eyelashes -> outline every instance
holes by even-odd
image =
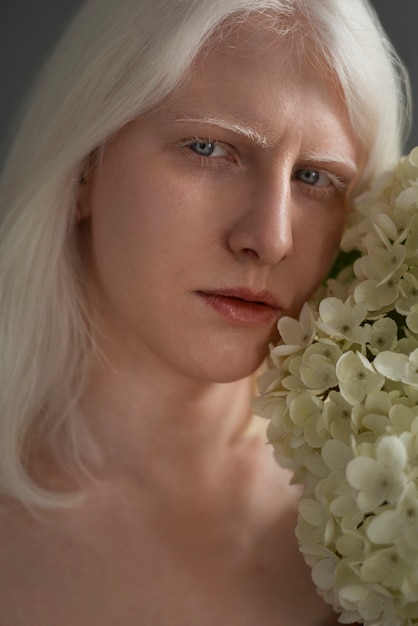
[[[300,182],[303,186],[306,192],[312,195],[323,197],[327,197],[335,192],[344,193],[348,187],[348,183],[337,174],[310,167],[298,168],[294,173],[294,179]]]
[[[200,167],[224,168],[235,163],[239,160],[233,147],[228,144],[206,137],[193,136],[179,142],[178,146],[186,157],[196,161]],[[306,165],[307,166],[295,168],[292,174],[292,180],[298,182],[303,192],[315,197],[320,197],[325,198],[335,193],[344,193],[348,187],[348,182],[337,173]]]
[[[200,156],[205,157],[221,157],[225,156],[225,150],[219,145],[215,142],[202,140],[197,140],[190,143],[189,146],[190,149]]]
[[[182,141],[178,144],[183,153],[190,158],[199,158],[201,166],[208,166],[217,167],[236,161],[233,155],[233,148],[224,143],[207,138],[192,137]]]

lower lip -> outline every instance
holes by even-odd
[[[198,294],[203,300],[223,318],[229,321],[249,326],[255,326],[271,324],[278,319],[280,311],[266,304],[243,300],[228,296],[198,292]]]

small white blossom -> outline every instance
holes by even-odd
[[[307,348],[302,356],[303,363],[308,363],[313,356],[320,356],[327,360],[331,364],[335,365],[342,354],[341,348],[334,342],[327,339],[318,339],[317,342]]]
[[[313,581],[320,589],[324,590],[328,590],[332,588],[334,580],[334,575],[336,567],[335,562],[331,559],[323,559],[314,566],[312,570],[312,577]]]
[[[409,187],[400,193],[396,201],[397,207],[407,209],[409,210],[418,208],[418,189],[413,187]]]
[[[405,243],[405,247],[407,258],[412,260],[416,265],[416,253],[418,246],[418,216],[415,212],[411,219],[410,226],[410,232]]]
[[[397,326],[395,321],[389,318],[380,318],[370,328],[368,343],[368,346],[373,355],[377,355],[381,351],[387,350],[391,351],[396,347],[397,341]]]
[[[356,343],[364,343],[366,339],[365,330],[359,326],[365,319],[367,312],[367,307],[362,304],[355,304],[351,305],[348,301],[344,303],[336,298],[327,298],[319,304],[319,311],[320,317],[317,321],[318,327],[323,331],[337,338],[342,338],[347,339]]]
[[[364,513],[358,508],[355,495],[348,486],[344,490],[342,487],[338,490],[343,492],[336,495],[336,496],[330,505],[330,510],[333,515],[339,519],[340,528],[345,532],[350,531],[355,531],[360,527],[363,522],[364,517]]]
[[[357,530],[347,530],[336,540],[336,548],[339,554],[355,559],[359,557],[363,560],[365,553],[366,555],[371,551],[370,543],[364,535]]]
[[[410,431],[413,427],[413,424],[417,416],[417,409],[416,405],[413,409],[403,404],[394,404],[390,409],[388,414],[392,426],[388,428],[388,432],[394,431],[393,434],[399,434]]]
[[[360,353],[347,352],[340,357],[336,367],[336,372],[340,385],[340,389],[343,396],[352,405],[362,402],[367,395],[381,388],[384,383],[384,377],[375,371],[367,359]]]
[[[302,381],[308,388],[319,392],[324,391],[337,385],[338,380],[336,374],[335,367],[327,358],[320,355],[312,355],[308,361],[300,365],[300,376]]]
[[[279,319],[277,327],[281,337],[283,344],[275,347],[271,350],[271,357],[280,356],[290,354],[308,346],[313,340],[315,332],[315,327],[311,311],[309,306],[306,302],[302,308],[298,320],[285,316]]]
[[[366,584],[360,577],[357,583],[344,586],[339,591],[339,598],[343,608],[353,611],[356,608],[362,620],[367,620],[372,622],[379,619],[383,611],[383,597],[375,591],[373,584]]]
[[[393,547],[373,551],[364,561],[360,569],[360,576],[365,582],[374,583],[379,583],[390,588],[396,588],[401,585],[407,571],[407,566],[400,557],[397,550]]]
[[[310,524],[314,526],[320,526],[326,523],[327,519],[327,513],[323,506],[316,500],[308,498],[303,498],[299,505],[299,512],[303,519],[304,519]]]
[[[418,386],[418,349],[412,352],[409,356],[388,351],[382,352],[376,356],[373,363],[377,371],[391,380],[400,381],[408,385],[414,386]]]
[[[418,304],[418,280],[411,272],[407,272],[399,282],[400,291],[403,297],[399,297],[395,306],[397,312],[403,315],[407,315],[411,311],[411,307]]]
[[[344,398],[341,394],[333,390],[331,390],[326,402],[324,403],[323,414],[322,415],[324,426],[333,439],[349,444],[352,435],[351,422],[352,407]]]
[[[409,312],[406,317],[406,323],[408,328],[414,333],[418,334],[418,303],[412,305]]]
[[[411,219],[410,214],[406,210],[394,208],[387,204],[382,203],[378,203],[372,212],[373,223],[376,230],[379,234],[381,239],[387,246],[392,242],[397,245],[405,240],[410,230],[410,223]]]
[[[396,502],[401,495],[406,483],[406,476],[403,471],[407,460],[407,455],[404,444],[394,436],[387,436],[379,441],[376,447],[376,459],[362,456],[358,456],[347,463],[346,472],[347,479],[350,485],[358,490],[357,503],[360,509],[366,513],[370,512],[385,501],[391,503]]]
[[[374,247],[368,250],[369,256],[379,278],[381,283],[387,282],[403,264],[406,256],[406,251],[403,245],[399,244],[386,247]]]
[[[375,279],[366,280],[357,285],[354,291],[354,298],[357,303],[361,303],[366,306],[369,311],[374,312],[387,307],[394,305],[399,293],[399,288],[397,280],[393,277],[382,283]]]
[[[325,463],[330,470],[343,470],[347,464],[353,457],[353,452],[351,447],[341,441],[330,439],[325,442],[322,448],[322,458],[324,459]]]
[[[401,586],[401,591],[404,596],[406,601],[408,602],[407,607],[413,610],[405,610],[406,616],[411,618],[412,621],[415,617],[415,620],[408,623],[413,624],[417,624],[418,612],[416,605],[418,601],[418,569],[416,568],[411,571],[408,574],[404,579]],[[415,607],[413,606],[415,603]]]
[[[416,487],[414,483],[409,483],[396,504],[395,509],[385,510],[381,513],[373,518],[367,528],[367,535],[371,541],[377,544],[390,544],[400,538],[407,544],[409,550],[418,550],[418,495]]]

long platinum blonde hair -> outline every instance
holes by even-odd
[[[298,45],[309,45],[314,58],[334,72],[344,98],[353,129],[362,142],[367,156],[360,188],[398,158],[408,115],[408,82],[403,69],[366,0],[167,0],[88,0],[71,24],[40,76],[0,180],[1,229],[0,242],[0,493],[28,506],[43,507],[70,505],[76,501],[75,494],[55,493],[37,484],[30,471],[31,459],[39,446],[44,447],[72,472],[90,465],[96,450],[77,408],[88,374],[89,360],[93,349],[83,296],[83,279],[74,218],[79,179],[86,159],[124,126],[159,102],[179,83],[200,50],[212,38],[222,38],[222,24],[246,19],[253,11],[270,15],[280,37],[292,36]]]

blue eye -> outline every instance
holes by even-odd
[[[215,143],[207,141],[196,141],[190,144],[191,149],[201,156],[209,157],[213,154],[216,147]]]
[[[310,186],[315,186],[324,187],[328,186],[331,182],[329,176],[323,173],[316,170],[308,169],[302,169],[297,172],[297,178],[302,182]]]

